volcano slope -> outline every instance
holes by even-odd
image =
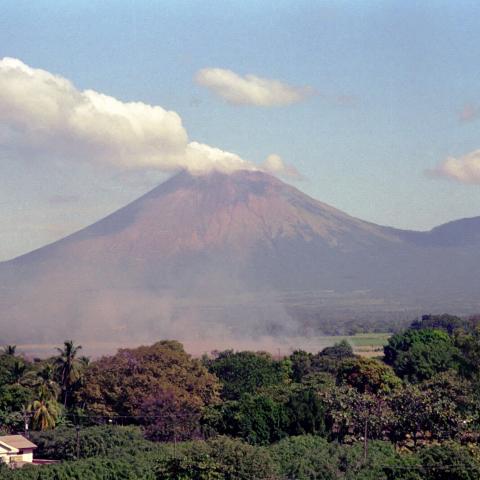
[[[7,342],[55,342],[68,337],[83,341],[145,341],[168,337],[182,340],[231,336],[254,337],[261,335],[298,335],[324,330],[325,322],[346,321],[363,316],[414,316],[420,312],[448,311],[461,314],[479,311],[480,217],[456,221],[425,232],[404,231],[365,222],[311,198],[276,178],[258,171],[241,171],[228,175],[217,172],[199,176],[181,172],[142,197],[98,222],[59,241],[7,262],[0,263],[0,340]]]

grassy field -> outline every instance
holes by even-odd
[[[330,346],[345,339],[352,346],[355,353],[364,356],[378,356],[383,354],[383,347],[386,345],[391,334],[389,333],[365,333],[349,336],[324,336],[314,337],[311,343],[319,345],[317,349],[312,349],[310,344],[310,348],[306,348],[304,349],[312,352],[318,351],[327,346]]]
[[[353,347],[366,347],[364,346],[373,347],[383,347],[387,343],[391,333],[372,333],[370,334],[359,334],[354,336],[346,337],[347,341],[352,344]]]
[[[351,344],[355,352],[356,353],[363,356],[378,356],[383,354],[383,347],[386,345],[391,334],[387,333],[372,333],[370,334],[359,334],[354,336],[346,337],[347,341]]]

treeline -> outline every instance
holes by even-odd
[[[368,311],[363,311],[354,305],[345,305],[344,311],[338,311],[338,309],[329,309],[323,305],[321,309],[318,309],[313,306],[296,305],[286,307],[289,315],[299,327],[300,332],[305,335],[313,334],[318,335],[345,336],[368,333],[396,333],[410,326],[412,315],[402,311],[396,312]]]
[[[314,354],[299,350],[284,358],[274,358],[266,352],[216,352],[201,359],[193,359],[176,341],[164,341],[134,349],[122,349],[115,355],[92,361],[78,356],[81,348],[68,341],[53,358],[29,362],[17,355],[13,346],[7,347],[0,357],[0,425],[4,431],[22,431],[26,420],[32,429],[32,439],[40,446],[36,456],[67,461],[60,465],[12,473],[12,478],[152,478],[205,479],[228,478],[289,479],[480,479],[480,331],[478,318],[464,319],[448,315],[435,316],[427,315],[390,338],[381,359],[355,356],[348,342],[341,342]]]

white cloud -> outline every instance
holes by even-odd
[[[254,75],[249,75],[241,76],[230,70],[218,68],[206,68],[201,70],[197,73],[195,78],[198,84],[206,87],[221,97],[229,103],[240,105],[249,105],[262,106],[266,107],[287,105],[299,102],[313,93],[311,87],[297,87],[288,85],[277,80],[258,77]]]
[[[268,156],[262,164],[261,169],[266,172],[276,175],[297,179],[301,179],[303,175],[301,175],[296,168],[290,165],[286,165],[281,157],[277,154],[273,153]]]
[[[282,159],[279,155],[275,154],[270,154],[265,160],[263,164],[264,169],[271,172],[280,172],[284,170],[285,169],[285,165]]]
[[[472,184],[480,184],[480,150],[476,150],[458,158],[454,157],[449,157],[441,164],[429,173],[430,173],[436,176],[443,176],[463,183]]]
[[[244,160],[236,154],[224,151],[220,149],[196,142],[190,142],[187,147],[186,152],[186,165],[189,165],[192,172],[201,172],[213,169],[229,173],[227,172],[238,170],[256,170],[257,168],[252,164]]]
[[[183,168],[198,172],[204,172],[213,169],[228,171],[255,167],[235,154],[195,142],[190,142],[180,116],[175,112],[140,102],[123,102],[112,97],[92,90],[80,91],[67,79],[40,69],[31,68],[19,60],[11,58],[0,59],[0,148],[10,159],[21,158],[39,162],[54,159],[109,164],[121,169],[157,169],[163,171],[172,171]]]

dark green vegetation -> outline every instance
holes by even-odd
[[[465,319],[445,315],[424,317],[390,338],[381,359],[356,356],[347,342],[343,341],[314,354],[298,350],[287,357],[275,358],[266,353],[224,351],[199,360],[189,357],[178,342],[166,341],[135,349],[122,349],[115,355],[91,362],[79,356],[80,348],[69,342],[51,359],[30,362],[17,355],[14,346],[6,347],[0,358],[0,422],[4,431],[21,431],[25,420],[30,423],[32,440],[39,446],[36,457],[63,461],[59,465],[25,468],[18,471],[0,470],[0,478],[7,480],[114,479],[266,479],[467,480],[480,478],[480,330],[478,318]]]

